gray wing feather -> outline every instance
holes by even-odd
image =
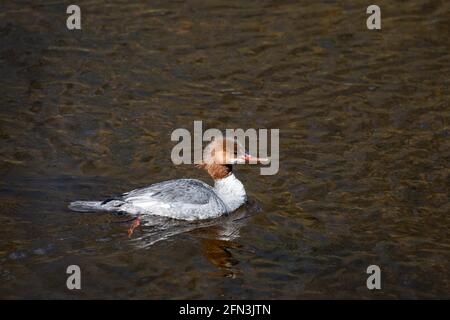
[[[178,202],[194,204],[207,204],[214,193],[213,189],[207,184],[195,179],[179,179],[175,180],[170,180],[154,184],[148,187],[133,190],[122,195],[123,199],[127,202],[129,201],[150,200],[157,200],[166,203],[171,203]]]

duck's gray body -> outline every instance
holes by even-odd
[[[231,173],[228,177],[216,181],[214,188],[199,180],[193,179],[180,179],[161,182],[125,193],[120,196],[102,201],[75,201],[70,204],[69,208],[75,211],[89,212],[94,211],[120,212],[134,214],[147,215],[156,215],[185,220],[193,220],[214,218],[233,211],[243,204],[246,200],[245,190],[241,182]]]

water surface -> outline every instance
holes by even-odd
[[[366,30],[366,1],[107,1],[76,1],[82,11],[82,31],[66,30],[66,1],[2,1],[0,14],[0,298],[103,298],[162,299],[389,298],[450,298],[449,119],[450,29],[449,8],[447,1],[378,1],[382,14],[382,31]],[[198,223],[163,220],[145,225],[129,239],[121,216],[74,214],[67,209],[67,202],[78,199],[100,199],[166,179],[186,177],[199,178],[210,183],[209,176],[192,166],[174,166],[170,159],[172,131],[177,128],[193,129],[193,120],[203,120],[205,128],[280,128],[280,172],[274,176],[260,176],[258,167],[239,167],[236,174],[245,183],[250,202],[229,217]],[[78,264],[82,271],[82,291],[69,291],[65,286],[67,265]],[[382,269],[382,290],[375,292],[366,289],[366,268],[374,263]]]

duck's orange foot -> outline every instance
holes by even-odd
[[[128,230],[128,237],[131,238],[132,234],[133,234],[135,229],[141,225],[141,218],[139,217],[137,217],[133,222],[131,226]]]

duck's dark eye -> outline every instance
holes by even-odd
[[[238,154],[238,147],[235,143],[233,150],[234,152],[234,156],[237,156]]]

